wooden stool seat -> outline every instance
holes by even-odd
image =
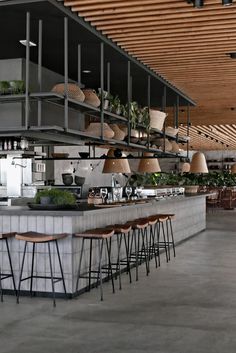
[[[0,240],[7,239],[15,236],[16,234],[16,232],[11,232],[9,233],[0,233]]]
[[[115,234],[118,233],[128,234],[132,228],[131,225],[127,224],[117,224],[113,225],[110,225],[105,228],[112,229],[113,229]]]
[[[132,228],[139,229],[144,229],[148,227],[148,219],[136,219],[133,221],[127,222],[126,225],[131,225]]]
[[[105,239],[112,237],[113,233],[114,235],[114,231],[113,229],[99,228],[100,229],[96,229],[88,230],[82,233],[75,233],[74,235],[75,237],[88,238]]]
[[[157,223],[158,219],[159,218],[155,216],[152,216],[148,217],[149,226],[150,225],[155,225]]]
[[[22,240],[27,242],[36,243],[41,243],[53,241],[58,240],[64,238],[68,236],[69,235],[65,233],[57,234],[53,234],[53,235],[35,232],[29,231],[31,232],[19,233],[15,234],[15,238],[18,240]]]
[[[175,214],[162,214],[159,216],[164,217],[168,217],[170,219],[174,220],[175,218]]]
[[[158,219],[158,222],[162,222],[161,223],[165,222],[169,219],[168,216],[164,215],[157,215]]]

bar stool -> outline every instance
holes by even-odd
[[[53,298],[53,303],[54,307],[56,306],[55,293],[55,288],[54,284],[58,282],[62,281],[64,290],[65,296],[67,296],[66,288],[60,255],[58,244],[58,240],[63,239],[69,235],[64,233],[58,234],[52,234],[54,235],[40,233],[36,232],[31,232],[15,234],[15,239],[25,241],[25,243],[22,261],[18,288],[17,295],[17,303],[19,303],[19,299],[20,293],[21,282],[30,279],[30,293],[32,297],[33,278],[51,279],[52,290]],[[46,243],[48,246],[48,253],[49,259],[50,271],[51,277],[46,276],[42,276],[34,275],[34,266],[35,248],[38,243]],[[32,243],[32,254],[31,271],[31,275],[27,277],[23,278],[22,277],[24,266],[25,256],[28,243]],[[55,242],[57,254],[61,275],[61,277],[57,277],[53,276],[52,263],[51,253],[51,249],[50,244]]]
[[[148,245],[147,230],[149,223],[148,224],[148,219],[137,219],[126,223],[127,225],[131,225],[132,229],[132,233],[130,249],[130,263],[135,263],[136,271],[136,281],[138,281],[138,267],[144,260],[146,267],[146,273],[147,277],[150,271],[149,264]],[[134,244],[134,253],[133,250],[133,242]],[[141,242],[141,246],[140,248],[140,244]]]
[[[82,277],[83,278],[89,279],[89,283],[88,290],[90,290],[91,286],[91,279],[96,279],[96,286],[100,285],[100,289],[101,301],[103,301],[103,280],[102,276],[103,272],[108,273],[108,278],[111,278],[113,294],[115,292],[113,275],[111,259],[111,238],[114,233],[114,229],[99,228],[101,229],[96,229],[88,230],[84,232],[74,234],[75,237],[82,238],[82,242],[81,253],[79,263],[77,279],[76,286],[76,290],[78,293],[79,281]],[[85,240],[90,240],[89,263],[89,270],[86,272],[81,274],[81,267],[84,250],[84,246]],[[97,241],[98,246],[99,250],[98,269],[96,270],[92,269],[92,263],[93,241]],[[106,265],[102,265],[103,257],[103,253],[104,241],[105,241],[107,253],[108,262],[108,266]],[[92,274],[97,274],[97,276],[92,276]],[[105,269],[105,271],[102,270]]]
[[[17,295],[17,291],[16,288],[14,275],[13,270],[12,262],[9,248],[8,239],[14,237],[16,233],[14,232],[10,232],[12,233],[1,233],[0,236],[0,241],[5,241],[5,243],[7,251],[10,268],[10,273],[2,273],[1,268],[0,271],[0,291],[1,301],[3,301],[3,290],[1,281],[7,278],[12,278],[13,287],[16,295]]]
[[[169,218],[166,221],[167,238],[168,250],[168,257],[170,261],[170,248],[172,245],[173,253],[174,257],[176,257],[175,243],[173,229],[172,224],[172,220],[176,219],[175,218],[175,214],[163,214],[160,216],[167,217]]]
[[[147,218],[150,229],[149,249],[149,256],[150,260],[154,255],[156,268],[158,267],[157,265],[161,266],[160,265],[160,250],[155,238],[156,231],[157,225],[159,218],[156,216],[149,216]],[[158,261],[157,263],[157,259],[158,257]]]
[[[127,271],[127,274],[129,274],[129,282],[132,283],[132,279],[131,272],[129,257],[129,246],[130,240],[129,242],[130,232],[132,228],[131,225],[127,224],[116,224],[114,225],[110,225],[105,228],[114,230],[114,235],[116,235],[117,241],[117,262],[111,264],[116,267],[116,271],[115,275],[116,275],[118,271],[119,275],[119,287],[120,291],[122,289],[121,280],[121,266],[125,267]],[[124,241],[125,249],[125,258],[121,258],[121,251],[122,241]]]

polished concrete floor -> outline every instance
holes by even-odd
[[[109,353],[142,353],[232,353],[236,353],[236,215],[235,211],[220,212],[209,214],[207,230],[179,246],[177,250],[177,257],[166,264],[163,255],[161,268],[155,269],[152,263],[151,273],[149,277],[145,277],[144,266],[140,271],[140,280],[129,285],[125,273],[122,277],[124,285],[122,291],[118,291],[113,295],[110,289],[110,284],[105,285],[105,302],[99,302],[99,291],[95,289],[73,300],[58,299],[55,310],[50,299],[28,298],[22,298],[21,303],[17,306],[13,297],[5,296],[4,303],[0,303],[0,353]]]

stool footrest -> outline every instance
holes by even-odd
[[[21,279],[21,283],[22,282],[26,280],[28,280],[32,278],[45,279],[50,279],[51,281],[51,277],[47,276],[43,276],[33,275],[34,276],[29,276]],[[61,277],[53,277],[53,282],[56,283],[63,280],[63,278]]]
[[[7,278],[13,277],[12,274],[5,274],[1,273],[0,280],[3,280]]]

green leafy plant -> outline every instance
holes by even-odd
[[[149,109],[147,106],[140,109],[140,124],[142,124],[147,131],[150,127],[150,118]]]
[[[117,95],[110,100],[111,106],[112,111],[117,114],[119,114],[117,115],[121,114],[121,103],[120,99],[118,95]]]
[[[21,94],[25,93],[25,85],[24,81],[20,80],[14,80],[9,82],[10,88],[13,94]]]
[[[9,92],[10,87],[10,83],[7,81],[0,81],[0,94],[8,94]]]
[[[38,205],[40,202],[40,198],[43,197],[48,197],[50,198],[50,202],[51,204],[60,205],[75,205],[76,203],[76,199],[74,195],[70,192],[62,190],[56,189],[48,189],[37,192],[34,200]]]

